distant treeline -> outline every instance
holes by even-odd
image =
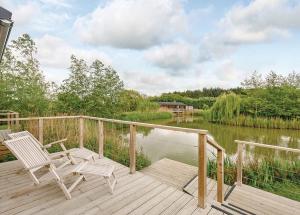
[[[152,101],[161,102],[171,102],[175,101],[177,102],[181,102],[187,105],[192,106],[196,109],[205,109],[203,110],[210,108],[215,102],[217,97],[225,93],[235,92],[237,94],[243,94],[244,92],[243,88],[238,87],[236,88],[227,89],[217,88],[204,88],[201,90],[189,90],[181,92],[177,91],[172,92],[168,93],[163,93],[163,94],[159,96],[155,96],[151,98]]]
[[[243,94],[244,92],[243,88],[239,87],[235,88],[225,89],[217,87],[215,88],[205,88],[197,90],[188,90],[180,92],[181,91],[175,91],[170,93],[166,93],[162,94],[162,96],[173,95],[178,95],[184,97],[192,98],[194,99],[198,99],[201,97],[217,97],[225,93],[233,92],[237,94]]]
[[[290,73],[286,76],[282,76],[272,71],[264,78],[256,72],[255,72],[248,78],[242,82],[243,88],[221,89],[223,88],[204,88],[203,90],[199,90],[179,92],[165,93],[160,96],[153,97],[152,101],[173,101],[182,102],[188,105],[192,105],[194,108],[206,110],[212,108],[216,109],[217,105],[221,108],[225,108],[227,112],[231,110],[230,104],[235,99],[239,104],[239,113],[253,117],[281,118],[287,120],[296,118],[300,118],[300,74],[295,72]],[[228,97],[225,96],[231,94],[239,96],[237,100],[234,96]]]

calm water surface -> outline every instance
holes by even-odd
[[[235,157],[237,146],[233,141],[238,139],[241,140],[252,141],[261,143],[294,148],[300,148],[300,130],[272,129],[264,129],[244,127],[238,127],[214,124],[204,121],[200,118],[187,117],[189,118],[177,118],[166,120],[152,121],[151,123],[191,128],[196,128],[208,130],[210,135],[223,147],[224,147],[228,156]],[[153,162],[161,159],[165,157],[193,165],[197,165],[197,135],[181,132],[177,132],[159,129],[152,129],[138,128],[137,142],[139,147],[149,158]],[[247,153],[251,152],[252,155],[259,156],[261,155],[268,156],[282,157],[295,158],[295,155],[288,154],[260,148],[254,147],[247,149]],[[214,149],[210,148],[209,149],[210,153],[214,151]]]

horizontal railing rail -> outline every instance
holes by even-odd
[[[271,145],[253,142],[239,140],[235,140],[235,144],[236,142],[238,144],[237,151],[237,185],[241,186],[242,184],[243,172],[242,174],[243,168],[243,158],[244,160],[243,152],[245,148],[246,145],[250,145],[251,146],[265,148],[283,151],[295,153],[300,153],[300,149],[286,147],[278,146]]]
[[[208,131],[203,129],[196,129],[162,125],[138,122],[120,120],[116,119],[110,119],[97,117],[85,116],[60,116],[50,117],[30,117],[26,118],[4,119],[0,119],[0,122],[7,122],[12,120],[21,121],[27,121],[36,120],[38,123],[38,138],[41,143],[43,143],[43,130],[44,120],[65,119],[79,119],[79,145],[81,148],[84,147],[84,120],[93,120],[98,122],[98,128],[97,132],[99,133],[98,140],[99,151],[98,151],[100,159],[103,157],[104,135],[104,122],[108,122],[121,124],[130,126],[129,137],[129,141],[130,173],[135,173],[136,157],[136,139],[137,127],[155,128],[180,132],[193,133],[198,135],[198,204],[201,208],[205,208],[206,206],[207,185],[206,181],[207,177],[207,157],[206,153],[207,149],[207,143],[213,147],[217,150],[217,196],[217,201],[221,203],[223,202],[224,196],[223,188],[224,182],[224,154],[225,150],[214,140],[208,136]]]
[[[20,118],[19,117],[19,113],[14,111],[8,110],[0,110],[0,115],[1,117],[5,117],[8,119],[6,120],[8,128],[14,123],[18,124],[19,121],[13,120],[12,119]]]
[[[270,145],[266,144],[251,142],[247,141],[235,140],[236,143],[246,145],[250,145],[258,147],[267,148],[278,150],[285,151],[289,152],[300,153],[300,149],[286,147]]]

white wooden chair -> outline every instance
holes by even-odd
[[[7,130],[0,130],[0,142],[2,142],[6,140],[10,139],[9,135],[11,132],[11,130],[9,129],[5,129]]]
[[[76,160],[73,158],[79,158],[84,160],[88,160],[93,159],[95,162],[95,158],[93,154],[88,150],[84,148],[80,149],[81,148],[73,148],[69,150],[67,150],[64,144],[65,141],[67,141],[67,138],[63,139],[50,143],[46,145],[41,144],[30,132],[26,131],[23,131],[19,132],[8,134],[9,137],[13,139],[29,135],[30,136],[36,141],[45,152],[46,153],[52,158],[50,159],[59,159],[63,157],[67,157],[72,163],[72,164],[76,164]],[[56,144],[59,144],[62,150],[61,152],[49,153],[47,149]]]
[[[57,183],[64,193],[67,199],[71,199],[71,191],[83,180],[85,180],[85,175],[90,174],[99,176],[104,177],[108,184],[111,193],[113,193],[114,188],[117,182],[114,172],[114,166],[110,165],[103,165],[99,166],[94,164],[90,164],[87,160],[79,163],[75,165],[68,165],[58,168],[55,167],[52,160],[49,156],[31,136],[26,136],[17,138],[5,141],[4,144],[18,159],[22,163],[24,167],[28,172],[35,185],[37,185],[45,181],[49,183],[49,180],[54,179]],[[63,178],[72,174],[78,176],[76,180],[68,188],[64,183]],[[48,172],[44,175],[38,178],[34,172],[43,167],[47,168]]]

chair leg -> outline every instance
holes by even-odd
[[[110,190],[111,194],[113,194],[115,185],[116,185],[117,181],[116,177],[114,173],[111,173],[113,174],[109,177],[104,177],[107,182],[108,185]],[[112,181],[111,183],[111,179],[112,177]]]
[[[64,193],[67,199],[69,200],[71,199],[71,195],[67,188],[61,179],[53,169],[52,168],[54,167],[50,167],[49,170],[54,177],[57,183]]]
[[[29,173],[30,176],[34,182],[34,185],[39,185],[40,183],[38,179],[34,174],[34,172],[30,170]]]
[[[82,175],[80,175],[74,183],[68,188],[68,192],[71,193],[72,191],[80,182],[85,180],[85,177]]]

